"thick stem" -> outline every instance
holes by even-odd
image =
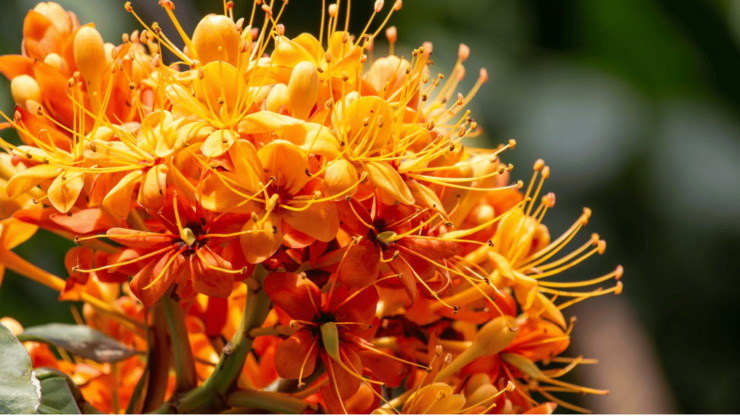
[[[147,354],[148,378],[144,402],[141,411],[145,413],[153,411],[163,404],[169,378],[170,356],[170,343],[167,332],[167,320],[165,314],[161,305],[156,305],[151,308],[151,324],[148,329],[148,350]]]
[[[175,392],[181,393],[189,391],[193,389],[197,386],[197,379],[193,355],[191,348],[184,316],[182,309],[179,303],[171,299],[168,294],[162,297],[161,302],[165,313],[171,341],[172,349],[174,353],[174,361],[176,373],[176,379]]]
[[[252,390],[238,390],[228,395],[226,400],[228,407],[246,408],[250,408],[284,414],[299,414],[304,412],[309,405],[308,402],[280,393]]]
[[[242,371],[251,348],[254,338],[249,336],[249,331],[262,325],[269,311],[270,301],[263,289],[264,280],[267,274],[263,268],[258,266],[250,279],[254,280],[248,286],[247,298],[242,321],[237,331],[231,341],[224,349],[217,365],[209,379],[199,387],[184,395],[178,400],[171,402],[168,409],[162,408],[158,409],[159,412],[175,411],[179,413],[217,413],[227,408],[226,397],[227,392],[232,388]]]

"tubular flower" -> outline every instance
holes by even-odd
[[[555,195],[541,193],[551,169],[540,159],[526,188],[504,156],[517,145],[513,139],[493,149],[470,148],[465,139],[483,134],[467,107],[489,77],[484,68],[470,91],[459,93],[471,48],[462,44],[450,74],[433,74],[431,42],[402,57],[395,54],[398,30],[388,24],[403,2],[374,1],[370,19],[358,35],[349,34],[350,2],[337,1],[324,9],[318,34],[287,35],[281,20],[289,2],[255,0],[247,18],[234,17],[234,2],[223,2],[223,13],[206,15],[189,34],[177,19],[175,1],[158,1],[178,34],[166,34],[157,23],[146,24],[129,1],[123,7],[143,28],[122,36],[120,44],[106,43],[93,24],[80,25],[75,15],[53,2],[40,3],[26,17],[20,55],[0,56],[0,72],[10,79],[15,108],[0,129],[15,129],[19,140],[1,139],[0,170],[0,278],[6,268],[60,292],[59,300],[83,302],[82,311],[72,306],[78,326],[38,327],[28,332],[52,331],[29,339],[18,322],[2,320],[19,335],[41,375],[50,367],[65,374],[79,411],[209,413],[249,411],[284,413],[551,413],[557,405],[578,411],[587,410],[556,397],[556,392],[607,393],[561,381],[560,377],[593,359],[562,357],[574,326],[562,312],[573,303],[622,290],[622,267],[595,279],[567,283],[558,276],[607,247],[597,234],[573,250],[565,250],[591,217],[588,208],[562,236],[551,237],[543,217],[555,205]],[[64,257],[66,276],[57,278],[12,251],[41,228],[77,243]],[[83,332],[97,342],[81,342],[97,354],[123,354],[124,360],[103,359],[63,337]],[[373,57],[383,34],[390,46],[388,56]]]

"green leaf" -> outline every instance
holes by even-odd
[[[78,402],[83,400],[82,395],[69,377],[60,371],[50,368],[38,368],[37,372],[41,385],[41,406],[38,413],[50,413],[79,414],[81,413]]]
[[[33,370],[32,361],[27,351],[15,336],[4,325],[0,324],[0,414],[21,414],[35,413],[39,406],[41,393],[38,378]]]
[[[61,377],[54,377],[41,381],[42,396],[41,403],[43,405],[59,411],[65,414],[79,414],[81,413],[65,379]]]
[[[101,332],[86,326],[65,324],[50,324],[26,328],[18,338],[24,341],[35,341],[49,343],[65,350],[75,355],[98,362],[117,362],[132,356],[136,352],[116,340],[107,336]]]

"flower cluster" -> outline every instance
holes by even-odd
[[[16,112],[2,126],[17,131],[21,144],[0,140],[6,152],[0,161],[0,264],[60,291],[60,299],[85,301],[79,321],[144,354],[102,365],[51,352],[46,344],[26,343],[36,366],[60,368],[78,384],[87,403],[105,412],[165,409],[186,412],[250,408],[282,412],[379,413],[497,413],[550,412],[558,405],[585,411],[554,396],[552,392],[607,393],[559,380],[573,368],[595,360],[563,357],[575,319],[566,320],[562,309],[588,298],[621,291],[621,266],[601,277],[572,283],[553,278],[606,248],[596,233],[574,250],[564,251],[592,215],[587,208],[563,235],[552,237],[542,221],[556,198],[541,191],[551,169],[538,159],[528,185],[510,180],[513,166],[501,162],[501,154],[515,147],[514,139],[492,150],[466,147],[464,140],[482,133],[466,107],[489,76],[483,68],[471,92],[457,93],[470,50],[461,44],[451,75],[432,73],[432,43],[425,43],[406,58],[393,55],[397,29],[386,24],[403,3],[376,1],[365,31],[356,36],[347,33],[350,6],[339,1],[327,8],[317,37],[306,32],[290,39],[279,20],[288,2],[254,0],[250,17],[235,19],[232,2],[224,3],[223,14],[205,16],[190,37],[176,20],[173,1],[160,1],[186,47],[181,49],[156,25],[142,22],[129,1],[125,6],[144,29],[124,36],[120,44],[105,43],[93,24],[80,26],[75,15],[52,2],[40,3],[25,17],[22,55],[0,56],[0,70],[10,81]],[[69,276],[62,282],[11,252],[40,227],[76,242],[64,259]],[[390,45],[390,54],[373,59],[374,42],[383,31]],[[162,53],[176,61],[166,65]]]

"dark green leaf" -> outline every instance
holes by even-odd
[[[35,413],[40,403],[40,393],[39,382],[33,369],[31,359],[27,351],[15,336],[4,325],[0,324],[0,414],[6,414]]]
[[[41,403],[42,405],[58,411],[65,414],[81,414],[80,410],[65,378],[66,377],[51,377],[41,380],[41,388],[42,392]]]
[[[26,341],[36,341],[48,343],[61,348],[75,355],[98,362],[114,362],[123,360],[135,354],[135,352],[116,340],[107,336],[101,332],[86,326],[65,324],[50,324],[26,328],[23,334],[19,335],[19,339]]]

